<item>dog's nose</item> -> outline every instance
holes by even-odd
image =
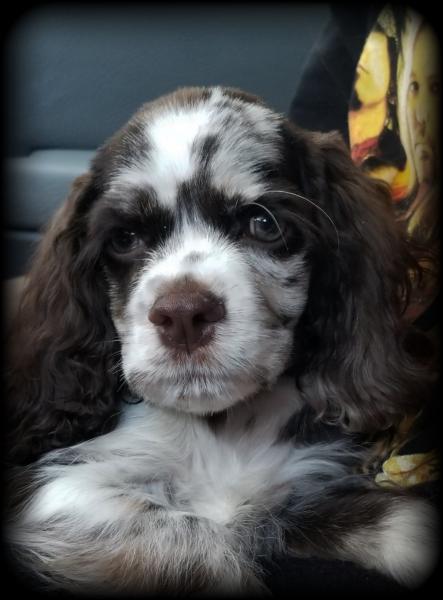
[[[223,302],[210,292],[196,291],[179,291],[168,293],[159,297],[152,306],[149,315],[149,320],[158,327],[161,339],[165,345],[178,349],[183,349],[189,353],[198,348],[205,345],[212,339],[216,323],[224,319],[225,315],[225,307]]]

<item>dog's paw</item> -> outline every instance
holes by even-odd
[[[382,528],[380,532],[380,558],[376,567],[407,587],[413,588],[421,585],[429,578],[436,566],[439,549],[439,517],[436,510],[427,501],[416,499],[410,499],[397,504],[382,521]]]

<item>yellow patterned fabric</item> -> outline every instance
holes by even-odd
[[[382,466],[382,472],[377,474],[375,480],[379,485],[388,485],[395,484],[404,487],[408,487],[437,480],[439,477],[439,464],[437,452],[435,450],[430,452],[413,454],[397,455],[393,455],[384,462]]]
[[[382,486],[394,486],[407,487],[434,482],[440,478],[440,454],[435,448],[435,441],[430,434],[429,426],[425,426],[424,418],[425,412],[421,411],[417,415],[405,417],[396,429],[381,433],[373,438],[370,442],[371,450],[362,466],[362,471],[374,478],[376,483]]]
[[[348,129],[351,154],[355,163],[371,177],[383,180],[390,190],[393,208],[399,225],[411,239],[426,247],[434,256],[431,262],[418,257],[424,268],[424,276],[419,288],[413,290],[411,301],[406,313],[408,320],[413,321],[425,312],[437,295],[439,276],[434,257],[439,256],[440,240],[439,210],[441,199],[441,181],[440,170],[441,144],[440,127],[441,115],[440,82],[441,78],[440,43],[432,24],[412,8],[388,4],[381,11],[367,38],[358,61],[348,114]]]

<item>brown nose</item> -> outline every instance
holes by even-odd
[[[198,291],[178,291],[166,294],[158,298],[153,305],[149,313],[149,320],[158,327],[159,334],[164,344],[177,349],[185,350],[189,353],[198,348],[205,345],[212,339],[216,323],[222,320],[225,316],[225,308],[223,302],[211,293]]]

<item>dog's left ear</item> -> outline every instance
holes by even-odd
[[[299,384],[306,399],[326,421],[337,423],[352,431],[370,431],[384,429],[399,421],[423,401],[426,377],[423,368],[414,361],[405,346],[407,327],[403,313],[410,289],[411,275],[418,267],[394,218],[391,201],[386,186],[364,175],[354,164],[345,145],[338,134],[303,134],[305,152],[302,158],[298,157],[298,172],[306,172],[299,160],[307,161],[307,171],[310,175],[304,183],[306,192],[329,216],[335,227],[319,210],[315,216],[320,234],[311,255],[312,273],[307,307],[295,331],[295,360]]]

